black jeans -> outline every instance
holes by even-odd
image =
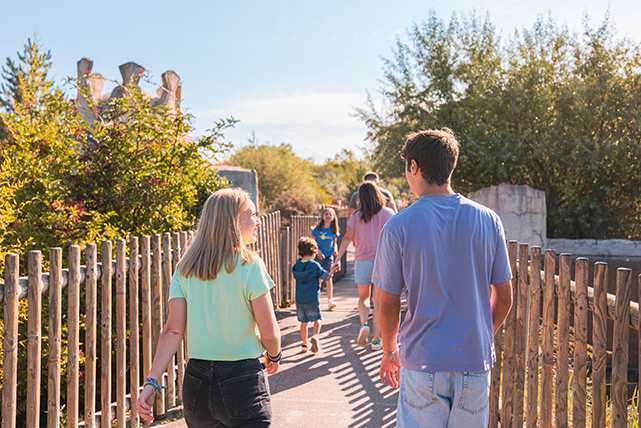
[[[256,358],[236,361],[215,361],[190,359],[185,372],[183,384],[184,418],[189,428],[220,427],[270,427],[272,415],[269,386],[266,371],[263,364]]]

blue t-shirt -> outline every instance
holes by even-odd
[[[318,228],[313,228],[312,234],[316,239],[319,249],[324,256],[329,256],[333,254],[334,250],[334,239],[339,237],[339,235],[332,232],[331,228],[323,228],[322,230],[318,230]]]
[[[296,302],[303,304],[320,302],[320,283],[319,278],[325,280],[329,277],[329,272],[323,269],[318,262],[312,260],[306,261],[299,258],[292,269],[293,274],[296,281]]]
[[[372,282],[384,291],[399,296],[405,285],[408,311],[400,329],[399,338],[402,344],[400,358],[402,366],[412,371],[483,371],[491,369],[495,359],[494,341],[489,286],[509,281],[512,276],[509,263],[502,224],[498,215],[489,209],[460,195],[440,197],[424,197],[389,219],[380,235]]]

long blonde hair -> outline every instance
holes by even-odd
[[[198,226],[193,240],[185,252],[177,267],[181,275],[187,278],[193,276],[201,280],[214,280],[224,266],[226,272],[231,274],[240,258],[242,265],[253,261],[253,252],[247,248],[243,241],[239,223],[239,215],[249,207],[249,195],[242,189],[234,188],[218,190],[209,197],[205,203],[198,222]]]

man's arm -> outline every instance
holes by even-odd
[[[502,283],[490,285],[491,293],[491,304],[492,318],[494,334],[496,333],[504,321],[508,314],[512,305],[513,297],[511,281],[507,281]]]
[[[397,337],[400,321],[401,300],[400,295],[390,294],[382,290],[380,292],[380,323],[382,340],[384,353],[381,361],[380,372],[380,378],[383,383],[387,380],[392,387],[397,388],[399,385],[399,374],[400,364],[397,345]]]
[[[357,197],[358,192],[354,192],[350,198],[350,200],[348,204],[348,215],[347,219],[348,221],[356,210],[357,208]]]

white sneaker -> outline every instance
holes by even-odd
[[[337,306],[337,305],[332,299],[328,300],[328,310],[334,310]]]
[[[377,340],[373,340],[371,343],[371,347],[372,351],[377,351],[382,349],[383,347],[381,342]]]
[[[316,353],[319,351],[320,345],[320,341],[317,335],[313,335],[311,338],[311,351],[312,353]]]
[[[370,331],[369,326],[365,325],[363,325],[360,329],[357,341],[358,346],[366,346],[367,342],[368,342],[368,338]]]

